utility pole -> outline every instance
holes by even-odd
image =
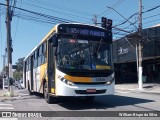
[[[143,86],[142,73],[143,70],[142,65],[142,0],[139,0],[139,19],[138,34],[138,38],[136,46],[136,57],[138,57],[137,60],[137,66],[138,80],[139,89],[142,90]],[[131,24],[133,24],[121,14],[113,8],[112,7],[108,7],[108,8],[113,10],[126,20],[128,22]],[[127,31],[119,28],[117,28],[113,26],[111,27],[114,28],[124,32],[131,33]],[[134,24],[132,25],[136,28],[137,28]],[[131,34],[133,35],[132,32]]]
[[[138,82],[139,88],[141,91],[143,87],[142,72],[143,71],[142,64],[142,0],[139,0],[139,25],[138,32],[139,36],[138,49],[138,58],[139,56],[138,63]]]
[[[2,76],[3,74],[3,88],[4,90],[4,86],[5,76],[5,70],[4,72],[6,65],[5,67],[5,63],[6,55],[2,55],[3,59],[3,71]]]
[[[9,0],[6,0],[6,22],[7,36],[7,50],[8,64],[8,75],[7,73],[8,81],[10,77],[11,78],[13,78],[12,65],[12,50],[13,52],[12,47],[11,32],[11,22],[12,18],[11,13]],[[11,93],[12,92],[10,88],[10,82],[9,82],[8,89]]]

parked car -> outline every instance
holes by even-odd
[[[4,88],[8,88],[8,79],[5,79],[4,82]]]
[[[20,89],[24,89],[23,80],[22,79],[18,81],[18,83],[17,87]]]
[[[14,86],[17,87],[18,87],[19,81],[17,79],[14,83]]]

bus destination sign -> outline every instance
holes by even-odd
[[[74,34],[87,35],[95,36],[100,37],[105,37],[105,32],[96,30],[88,29],[74,28],[69,28],[65,31],[68,33]]]

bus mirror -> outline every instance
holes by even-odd
[[[57,37],[52,37],[52,41],[53,47],[57,47],[58,45],[58,41]]]

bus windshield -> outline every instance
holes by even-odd
[[[95,41],[90,40],[74,39],[64,38],[60,38],[58,41],[58,45],[56,53],[57,57],[57,66],[59,67],[71,69],[86,69],[90,70],[105,69],[111,69],[111,57],[110,52],[111,48],[110,44],[105,43],[102,39]]]

